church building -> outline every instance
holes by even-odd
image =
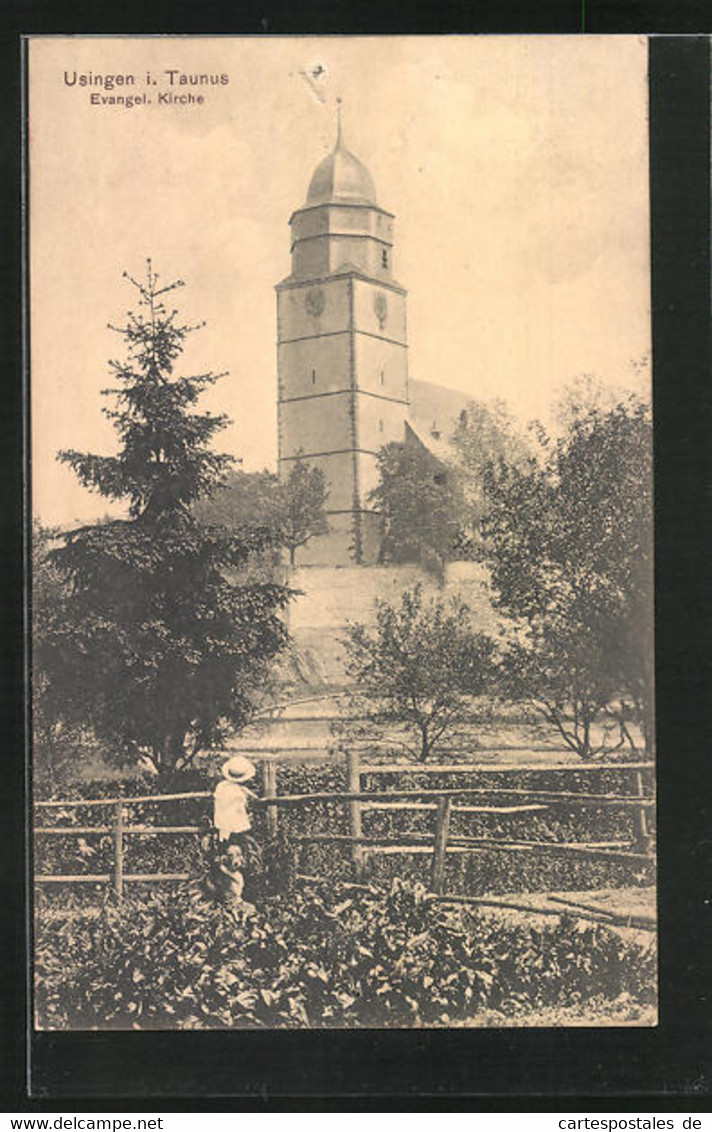
[[[304,204],[291,215],[291,273],[277,285],[278,375],[278,448],[280,477],[285,479],[297,458],[325,472],[329,533],[315,537],[299,551],[298,565],[332,566],[371,565],[379,559],[380,519],[367,498],[378,482],[377,453],[388,442],[445,442],[467,402],[466,395],[428,383],[409,381],[406,327],[406,292],[393,275],[394,216],[378,204],[374,182],[367,168],[345,145],[339,116],[336,145],[314,170]]]

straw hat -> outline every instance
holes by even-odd
[[[242,755],[235,755],[225,762],[222,767],[222,773],[225,778],[231,781],[238,782],[243,782],[247,781],[255,776],[256,770],[255,765]]]

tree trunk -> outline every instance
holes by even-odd
[[[293,567],[295,566],[296,551],[297,547],[293,545],[289,547],[290,561],[290,566]]]
[[[56,786],[55,745],[52,724],[47,725],[41,725],[40,729],[43,733],[40,741],[45,753],[45,762],[49,784],[53,790]]]
[[[185,752],[184,744],[185,740],[185,731],[178,730],[167,734],[160,754],[159,771],[165,772],[175,769],[179,760],[184,756]]]
[[[430,754],[430,742],[427,727],[421,726],[421,744],[420,761],[426,762]]]
[[[654,755],[654,724],[652,712],[649,708],[647,704],[644,704],[640,713],[641,717],[641,726],[644,750],[646,757],[652,759]]]

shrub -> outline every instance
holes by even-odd
[[[269,899],[251,916],[211,903],[191,884],[169,895],[132,899],[120,909],[108,904],[98,913],[68,917],[44,916],[39,920],[36,943],[36,1021],[41,1028],[230,1028],[396,1026],[434,1026],[472,1019],[485,1008],[509,1011],[584,1003],[598,996],[612,1001],[625,994],[642,1004],[654,999],[655,963],[652,951],[630,944],[605,927],[585,926],[566,914],[542,928],[503,922],[495,917],[426,901],[424,887],[395,880],[390,889],[359,892],[337,884],[328,898],[309,887]]]

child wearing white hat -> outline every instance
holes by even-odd
[[[213,863],[211,887],[221,900],[231,907],[240,907],[244,910],[253,907],[244,903],[243,894],[245,880],[242,870],[246,863],[251,822],[248,807],[248,799],[254,796],[244,784],[254,778],[256,767],[242,755],[234,755],[222,765],[222,780],[218,783],[214,795],[214,825],[218,834],[218,853]]]
[[[253,796],[244,784],[252,779],[256,772],[255,766],[245,756],[235,755],[225,762],[222,767],[223,778],[216,788],[214,796],[214,824],[218,832],[219,841],[222,847],[234,843],[239,844],[243,837],[251,828],[251,821],[248,810],[248,799]]]

